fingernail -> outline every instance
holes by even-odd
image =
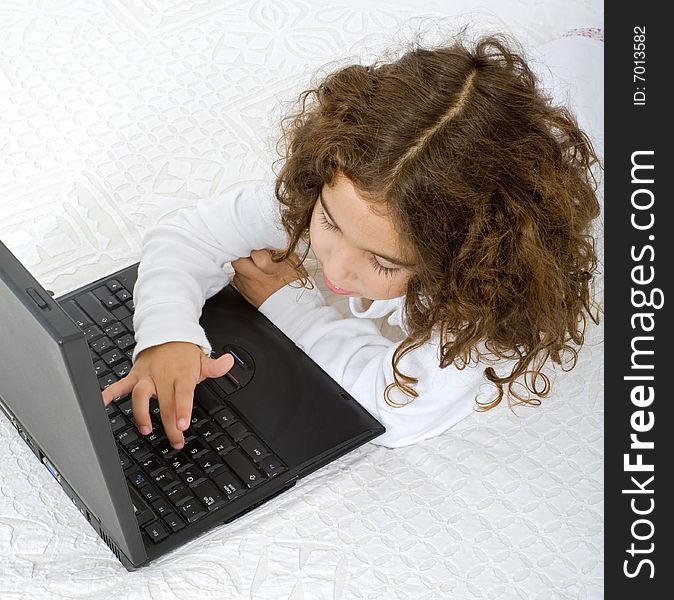
[[[144,425],[140,427],[140,433],[143,435],[147,435],[151,432],[151,428],[147,426]]]
[[[177,450],[179,450],[183,448],[184,444],[183,442],[180,442],[173,444],[172,447]]]
[[[187,421],[183,418],[182,418],[178,420],[177,425],[178,429],[182,430],[181,431],[186,429],[188,424],[187,425]]]

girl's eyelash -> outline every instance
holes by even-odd
[[[389,268],[384,266],[379,263],[373,255],[371,255],[371,263],[373,267],[378,274],[383,275],[387,277],[392,277],[398,269],[396,268]],[[325,214],[323,210],[320,210],[320,220],[322,227],[328,230],[335,231],[340,230],[334,225],[327,220]]]
[[[378,274],[383,275],[387,277],[392,277],[398,269],[396,268],[391,268],[385,267],[379,263],[373,255],[371,255],[371,263],[373,267],[377,272]]]
[[[330,230],[336,231],[339,229],[334,225],[332,224],[326,219],[325,214],[323,210],[321,210],[320,214],[320,218],[321,224],[324,228]]]

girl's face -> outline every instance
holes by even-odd
[[[311,247],[322,266],[326,286],[333,292],[340,295],[359,296],[372,300],[381,300],[399,297],[405,293],[407,282],[413,272],[413,265],[407,260],[397,234],[389,218],[373,212],[370,205],[359,196],[350,180],[343,176],[337,176],[333,186],[324,185],[313,210],[310,226]]]

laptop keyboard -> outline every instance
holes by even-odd
[[[245,367],[244,358],[235,355],[235,367],[224,377],[217,381],[217,393],[208,384],[202,383],[195,390],[191,424],[184,432],[185,446],[178,451],[171,446],[163,430],[157,400],[153,398],[149,405],[153,431],[145,437],[139,433],[133,420],[130,395],[116,399],[106,407],[122,468],[126,477],[139,526],[149,539],[158,543],[284,471],[286,467],[273,451],[256,436],[248,424],[222,396],[239,390],[236,368]],[[133,333],[133,300],[129,281],[126,287],[115,278],[99,287],[62,303],[64,309],[85,333],[101,390],[128,374],[135,341]]]

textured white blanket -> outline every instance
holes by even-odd
[[[269,177],[279,116],[309,83],[314,70],[372,58],[393,39],[407,39],[414,31],[451,31],[470,21],[474,30],[511,31],[529,48],[555,38],[572,28],[602,25],[603,9],[599,0],[454,2],[386,0],[376,1],[114,0],[0,1],[0,237],[46,287],[60,294],[137,260],[144,229],[181,207],[246,182]],[[370,444],[310,476],[288,493],[132,574],[124,569],[21,440],[4,416],[0,415],[0,599],[88,598],[170,599],[341,599],[601,598],[603,579],[603,329],[591,328],[576,370],[556,376],[554,395],[539,408],[511,413],[503,406],[484,414],[475,414],[439,438],[394,451]]]

